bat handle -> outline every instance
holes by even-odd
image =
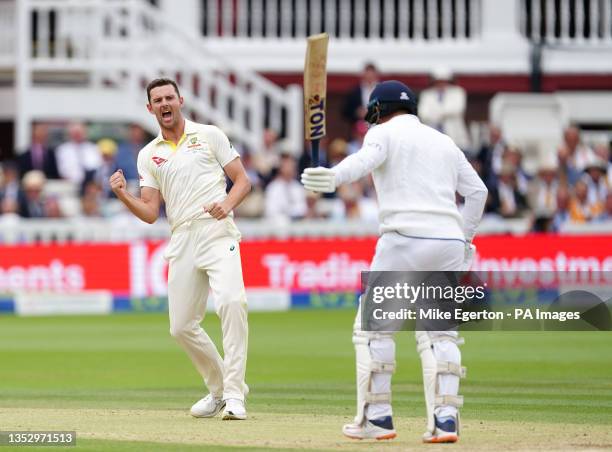
[[[318,167],[319,165],[319,139],[313,139],[315,140],[311,140],[311,155],[312,159],[311,164],[312,167]]]

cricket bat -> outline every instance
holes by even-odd
[[[326,68],[329,37],[327,33],[308,36],[304,72],[304,104],[305,138],[311,142],[312,158],[312,167],[319,166],[319,142],[326,134],[325,124],[326,106],[326,92],[327,72]]]

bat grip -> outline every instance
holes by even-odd
[[[318,167],[319,165],[319,139],[313,139],[315,140],[311,140],[311,155],[312,159],[311,164],[312,167]]]

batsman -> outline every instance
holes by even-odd
[[[315,167],[306,169],[300,178],[306,189],[318,192],[333,192],[339,185],[352,182],[372,173],[379,204],[380,235],[370,271],[454,271],[467,269],[475,249],[471,243],[483,212],[487,195],[487,189],[462,152],[449,137],[421,123],[418,119],[415,94],[405,85],[397,81],[386,81],[377,85],[370,96],[365,119],[370,125],[361,149],[332,168]],[[362,330],[359,311],[354,324],[353,338],[356,354],[357,382],[357,414],[353,422],[342,427],[345,436],[356,439],[393,439],[396,435],[392,419],[391,394],[391,378],[395,368],[395,342],[392,332],[370,332]],[[425,443],[457,442],[459,433],[459,411],[463,401],[458,394],[460,377],[465,375],[458,346],[463,342],[456,331],[416,331],[417,349],[421,359],[427,418],[427,430],[422,438]],[[456,204],[456,191],[466,199],[461,213]]]

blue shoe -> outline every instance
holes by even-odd
[[[434,415],[435,425],[434,435],[427,431],[423,437],[423,443],[454,443],[458,441],[458,436],[457,419],[452,416],[443,417],[439,418]]]
[[[384,417],[375,419],[367,420],[362,424],[353,423],[344,425],[342,430],[344,435],[352,439],[375,439],[377,440],[392,439],[397,436],[393,424],[391,416],[386,416]]]

